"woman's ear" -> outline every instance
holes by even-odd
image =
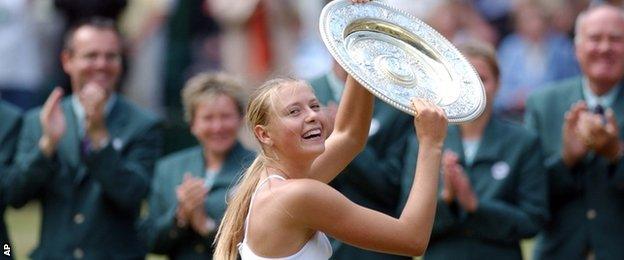
[[[270,135],[266,126],[258,125],[257,124],[254,128],[254,134],[259,141],[262,145],[272,146],[273,145],[273,141]]]

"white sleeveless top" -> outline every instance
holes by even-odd
[[[241,259],[246,260],[283,259],[281,260],[312,260],[329,259],[332,254],[331,244],[325,234],[319,231],[309,240],[306,243],[299,251],[292,255],[281,258],[268,258],[257,256],[248,245],[247,240],[248,234],[247,230],[250,212],[253,206],[253,200],[258,190],[271,178],[277,178],[282,180],[286,180],[282,176],[276,175],[270,175],[260,183],[252,195],[249,208],[245,222],[244,237],[242,243],[238,243],[238,248]]]

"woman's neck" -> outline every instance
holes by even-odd
[[[307,160],[301,159],[288,159],[283,156],[278,158],[275,162],[271,163],[267,166],[268,170],[268,175],[274,174],[278,174],[287,179],[291,179],[306,178],[311,167],[311,162]]]
[[[210,170],[217,171],[221,168],[225,160],[226,154],[224,153],[217,153],[207,148],[204,148],[204,157],[206,168],[206,169]]]
[[[460,125],[462,139],[480,139],[483,134],[492,114],[491,109],[487,108],[480,117],[469,123]]]

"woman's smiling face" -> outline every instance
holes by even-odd
[[[192,121],[190,127],[191,132],[199,141],[202,145],[210,151],[220,155],[224,155],[236,144],[238,131],[242,123],[242,119],[241,114],[235,100],[231,97],[225,94],[220,94],[215,96],[203,98],[196,106]]]
[[[327,134],[325,130],[326,120],[325,114],[321,110],[321,106],[310,86],[302,82],[291,82],[284,86],[280,87],[275,96],[274,105],[275,112],[269,124],[268,129],[275,148],[282,156],[295,156],[295,158],[301,158],[320,155],[325,149],[324,143]]]

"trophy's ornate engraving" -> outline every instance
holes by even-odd
[[[339,63],[365,87],[382,100],[407,113],[414,114],[409,101],[414,97],[426,98],[440,106],[446,113],[450,123],[459,123],[469,121],[479,116],[485,108],[485,93],[480,79],[474,69],[455,47],[437,32],[423,22],[397,9],[377,1],[364,4],[352,4],[348,1],[333,1],[323,9],[320,20],[321,35],[330,52]]]

